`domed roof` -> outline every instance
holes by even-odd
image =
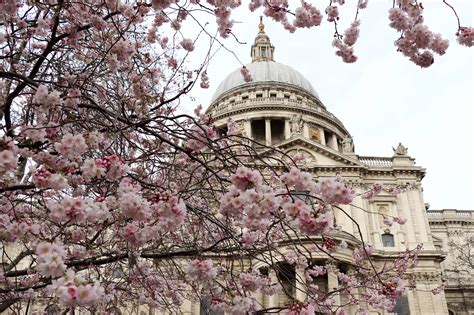
[[[288,66],[274,61],[259,61],[245,65],[252,77],[252,82],[245,82],[240,68],[234,71],[223,80],[218,87],[212,98],[212,103],[220,96],[228,91],[237,87],[249,85],[261,82],[268,83],[272,82],[279,83],[284,83],[296,86],[305,90],[314,96],[319,98],[315,90],[309,81],[301,74],[299,72]]]

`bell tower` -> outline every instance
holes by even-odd
[[[251,54],[252,62],[270,61],[274,61],[273,56],[275,47],[271,43],[269,38],[266,34],[264,30],[264,25],[262,21],[262,16],[260,16],[259,31],[251,48]]]

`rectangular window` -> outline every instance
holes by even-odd
[[[295,295],[296,285],[296,272],[294,266],[287,263],[278,263],[277,272],[277,277],[279,282],[282,287],[282,292],[279,293],[278,301],[280,306],[285,306],[291,299]]]
[[[223,126],[221,127],[217,127],[217,131],[220,136],[223,137],[227,135],[228,130],[227,126]]]
[[[332,133],[330,131],[324,130],[325,143],[328,145],[330,145],[330,143],[329,143],[332,136]]]
[[[382,242],[384,247],[393,247],[395,246],[394,237],[392,234],[386,233],[382,235]]]
[[[257,94],[256,95],[257,98],[262,98],[263,96],[263,94],[261,93],[259,93]]]
[[[265,143],[265,120],[261,119],[259,120],[255,120],[251,121],[252,137],[254,140],[261,143]]]
[[[409,305],[407,296],[401,296],[397,298],[395,307],[393,309],[389,314],[404,315],[410,315]]]
[[[280,119],[272,119],[271,122],[271,132],[272,144],[275,144],[280,142],[284,140],[284,120]]]
[[[246,100],[250,97],[247,95],[243,96],[242,95],[242,100]]]

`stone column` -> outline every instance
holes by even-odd
[[[304,269],[300,267],[296,267],[296,276],[295,295],[296,299],[302,302],[306,299],[307,294],[306,293],[306,280],[304,274]]]
[[[337,138],[335,134],[331,134],[330,143],[330,147],[335,150],[338,151],[338,149]]]
[[[327,271],[328,281],[328,292],[330,292],[338,288],[338,280],[337,276],[335,272],[336,268],[335,266],[330,266]],[[338,294],[334,296],[335,305],[341,305],[340,296],[339,294]]]
[[[308,139],[309,139],[309,128],[307,123],[304,123],[302,132],[304,137]]]
[[[269,146],[270,146],[272,141],[271,140],[271,121],[270,119],[266,119],[265,122],[265,133],[266,145]]]
[[[264,305],[265,308],[279,307],[279,302],[278,297],[279,299],[279,294],[277,293],[274,294],[268,297],[268,305]],[[270,272],[270,275],[271,283],[274,284],[278,283],[278,280],[276,276],[275,272]]]
[[[252,138],[251,122],[250,119],[244,119],[244,128],[246,135],[248,138]]]
[[[325,136],[324,129],[319,129],[320,135],[321,144],[324,145],[326,145],[326,141]]]
[[[289,119],[285,119],[285,124],[284,128],[285,139],[289,139],[291,136],[291,130],[290,121]]]

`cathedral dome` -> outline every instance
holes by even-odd
[[[230,117],[238,126],[238,133],[256,143],[268,146],[294,140],[299,137],[319,144],[336,152],[353,154],[353,146],[351,137],[340,120],[327,110],[309,80],[291,67],[274,61],[274,47],[264,30],[262,20],[259,25],[259,31],[250,52],[252,62],[245,66],[252,78],[251,82],[245,82],[241,67],[229,74],[219,85],[206,112],[211,117],[217,129],[224,133]]]
[[[288,66],[274,61],[269,60],[267,61],[260,61],[251,63],[246,66],[252,78],[252,82],[245,82],[243,77],[239,69],[235,70],[222,81],[218,87],[212,98],[212,103],[220,96],[231,90],[249,85],[261,83],[269,83],[273,82],[278,83],[282,83],[298,87],[308,92],[319,99],[317,93],[309,81],[301,74],[299,72]]]

